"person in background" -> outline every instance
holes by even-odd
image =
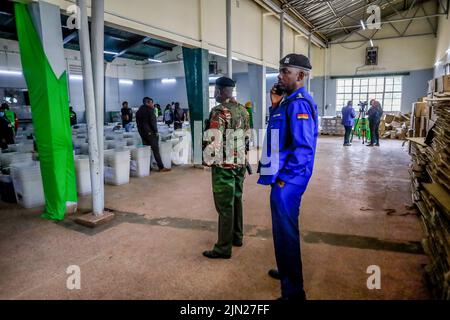
[[[124,101],[122,104],[121,115],[122,121],[122,125],[126,132],[129,132],[131,128],[132,124],[131,124],[133,117],[133,113],[131,109],[130,109],[127,101]]]
[[[170,104],[167,104],[164,111],[163,120],[166,125],[169,126],[174,122],[174,114]]]
[[[150,146],[153,154],[157,163],[160,172],[167,172],[172,169],[164,168],[159,149],[159,137],[157,124],[157,120],[155,110],[156,109],[152,99],[146,96],[143,100],[143,105],[139,109],[136,114],[136,121],[139,133],[142,139],[144,145]]]
[[[14,124],[10,122],[10,121],[7,117],[5,111],[5,107],[3,104],[0,108],[0,149],[7,149],[9,144],[14,144]]]
[[[9,107],[8,103],[4,103],[1,105],[1,109],[3,109],[6,117],[13,126],[13,129],[14,135],[16,134],[19,126],[19,122],[18,118],[15,113],[11,110],[10,109],[10,105]]]
[[[154,107],[155,114],[157,118],[162,115],[162,113],[161,106],[159,104],[155,104]]]
[[[368,116],[370,132],[371,136],[371,142],[366,146],[379,146],[379,128],[381,119],[383,112],[381,105],[377,100],[373,99],[370,102],[371,106],[367,112]]]
[[[246,102],[245,107],[249,115],[250,127],[252,130],[254,126],[253,125],[253,105],[251,101],[247,101],[249,102]]]
[[[185,113],[183,109],[180,106],[179,102],[176,102],[175,104],[174,117],[174,128],[175,130],[182,129],[183,122],[185,121]]]
[[[74,111],[72,106],[70,106],[69,109],[70,125],[72,126],[77,124],[77,115]]]
[[[351,133],[354,123],[354,118],[357,116],[353,107],[352,101],[348,101],[347,105],[346,106],[342,108],[342,125],[344,126],[345,130],[344,142],[343,146],[351,146],[350,141],[350,137]]]

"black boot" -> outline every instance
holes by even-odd
[[[280,275],[277,269],[271,269],[268,271],[268,275],[274,279],[279,280],[281,279]]]
[[[230,259],[231,257],[231,255],[226,255],[215,252],[217,251],[212,250],[210,251],[205,251],[203,252],[203,256],[204,256],[211,259]]]

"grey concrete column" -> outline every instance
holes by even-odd
[[[92,193],[92,198],[93,214],[96,216],[100,216],[103,214],[104,200],[101,196],[102,185],[104,182],[100,180],[99,152],[96,119],[95,97],[94,88],[91,52],[89,31],[88,24],[86,0],[76,0],[80,11],[80,27],[79,31],[81,60],[82,64],[84,97],[85,102],[87,126],[88,130],[89,148],[90,170]]]
[[[231,0],[226,0],[226,39],[227,61],[227,76],[232,79],[232,11]]]
[[[265,129],[266,110],[267,106],[266,97],[266,67],[259,65],[249,64],[248,69],[248,73],[250,81],[250,94],[254,107],[253,114],[254,130],[255,128],[258,134],[260,129]],[[260,141],[259,135],[255,142],[258,147],[262,147],[264,141]]]
[[[280,13],[280,59],[279,57],[280,61],[284,56],[284,31],[285,13],[284,11]]]
[[[91,36],[92,58],[92,62],[94,86],[96,111],[97,138],[98,144],[99,166],[100,186],[101,188],[100,193],[101,199],[104,199],[104,131],[105,91],[105,79],[104,44],[104,0],[96,0],[92,2],[92,13]],[[102,212],[104,208],[104,201],[101,201],[102,205]]]

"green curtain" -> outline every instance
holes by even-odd
[[[45,198],[45,211],[42,215],[43,218],[54,220],[63,220],[66,209],[66,202],[76,202],[77,198],[73,151],[71,135],[67,86],[67,75],[65,71],[58,80],[46,56],[40,39],[26,5],[19,3],[15,3],[15,15],[22,67],[29,93],[33,120],[42,176]]]

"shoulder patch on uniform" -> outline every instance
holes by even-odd
[[[297,117],[297,120],[307,120],[309,119],[309,115],[304,113],[298,113],[296,117]]]
[[[303,93],[298,93],[297,96],[297,98],[303,98],[305,97],[301,94]]]

